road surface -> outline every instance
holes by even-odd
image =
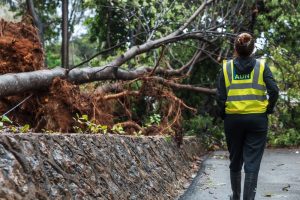
[[[261,165],[261,169],[259,175],[258,185],[256,197],[256,200],[300,200],[300,149],[281,149],[269,150],[265,150],[265,151]],[[178,200],[227,200],[231,191],[230,187],[229,172],[228,164],[229,166],[228,153],[224,151],[218,151],[210,155],[203,165],[197,176],[196,176],[187,190]]]

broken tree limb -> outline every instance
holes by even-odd
[[[112,80],[132,80],[140,77],[147,74],[151,68],[142,67],[132,71],[128,71],[121,69],[113,72],[114,68],[96,67],[94,68],[88,67],[84,68],[79,68],[72,70],[68,74],[66,69],[61,68],[57,68],[50,70],[39,70],[31,72],[16,73],[6,74],[0,76],[0,97],[16,94],[32,90],[47,88],[52,82],[55,77],[58,77],[66,79],[75,84],[79,84],[91,82],[95,81]],[[155,77],[164,84],[168,84],[174,88],[183,89],[188,89],[208,94],[215,94],[214,90],[206,88],[197,88],[185,86],[180,86],[175,83],[171,83],[162,78]],[[156,69],[155,74],[162,73],[163,69]],[[171,75],[172,70],[164,70],[166,74],[170,73]]]

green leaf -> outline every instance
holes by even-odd
[[[7,122],[11,124],[13,123],[7,116],[3,115],[1,121],[3,122]]]
[[[25,124],[25,125],[21,127],[20,131],[23,133],[25,133],[29,132],[30,126],[29,124]]]
[[[88,115],[82,115],[82,117],[78,119],[84,119],[82,120],[88,121]]]

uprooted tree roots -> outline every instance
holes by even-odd
[[[46,130],[64,132],[73,132],[79,129],[89,131],[89,124],[103,125],[109,130],[117,130],[113,127],[119,126],[128,134],[138,133],[146,135],[161,134],[169,134],[177,136],[181,129],[180,122],[182,118],[181,113],[182,109],[188,109],[194,111],[194,109],[189,107],[181,100],[173,94],[172,89],[151,78],[151,74],[132,81],[121,81],[102,85],[100,89],[93,87],[97,84],[87,84],[92,87],[78,86],[60,78],[55,78],[49,88],[39,91],[2,98],[0,102],[0,111],[2,114],[29,95],[33,95],[28,100],[9,114],[9,117],[17,124],[30,124],[36,132]],[[15,72],[33,71],[43,68],[44,62],[44,54],[37,36],[37,30],[31,26],[26,25],[22,23],[17,24],[0,21],[0,74]],[[78,118],[85,115],[88,123],[82,123]],[[116,90],[112,89],[114,84]]]
[[[18,23],[9,23],[0,18],[0,74],[21,72],[25,72],[43,69],[44,67],[44,54],[42,46],[38,36],[36,28],[32,27],[20,22]]]
[[[181,110],[185,108],[194,111],[193,109],[187,106],[178,98],[172,93],[171,89],[153,81],[149,81],[137,80],[140,89],[133,90],[132,85],[136,82],[125,82],[119,83],[128,86],[122,92],[116,93],[96,93],[79,87],[57,77],[53,82],[51,87],[47,90],[34,93],[32,97],[9,115],[13,121],[21,123],[30,123],[36,132],[46,130],[65,132],[74,132],[76,127],[80,127],[84,130],[89,131],[86,126],[80,123],[75,117],[80,116],[87,115],[90,122],[108,126],[108,129],[112,129],[114,125],[121,126],[127,134],[131,134],[138,133],[146,135],[163,134],[170,134],[175,136],[177,132],[180,132]],[[8,103],[10,98],[5,98]]]

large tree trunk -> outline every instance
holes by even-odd
[[[64,78],[70,81],[75,84],[79,84],[86,83],[94,81],[107,80],[132,80],[140,77],[149,73],[149,69],[145,68],[140,68],[131,72],[120,69],[114,72],[114,68],[108,67],[101,67],[91,68],[87,68],[74,69],[69,72],[63,68],[58,68],[51,70],[41,70],[30,72],[19,73],[13,74],[6,74],[0,76],[0,97],[21,93],[26,91],[46,88],[51,85],[52,81],[55,77],[59,77]],[[216,92],[208,88],[204,89],[200,89],[200,87],[186,86],[179,87],[181,84],[169,83],[170,86],[179,89],[185,89],[208,94],[213,94]],[[168,84],[168,82],[161,78],[157,79],[158,81],[164,84]],[[164,72],[168,75],[168,70]]]

